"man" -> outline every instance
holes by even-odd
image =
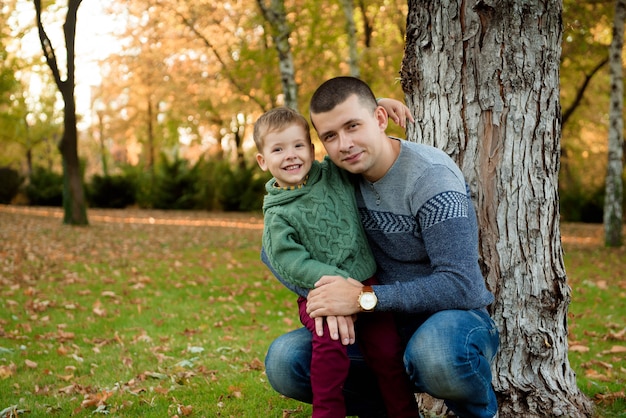
[[[350,319],[353,314],[367,315],[369,311],[393,311],[405,343],[404,363],[416,390],[445,400],[448,407],[460,417],[494,417],[497,412],[497,402],[491,383],[491,362],[498,348],[498,332],[486,309],[494,298],[486,288],[478,263],[478,237],[476,216],[463,175],[448,155],[433,147],[394,139],[386,135],[387,115],[365,83],[353,77],[337,77],[322,84],[311,99],[311,121],[331,160],[338,166],[358,176],[355,192],[360,216],[377,263],[379,284],[366,289],[358,282],[336,276],[324,276],[308,294],[307,311],[312,318],[328,318],[330,327],[338,319],[340,338],[353,340],[354,331]],[[266,358],[266,372],[271,385],[283,395],[309,402],[308,375],[310,367],[310,335],[297,330],[280,337],[271,345]],[[344,390],[349,413],[376,416],[376,389],[366,377],[368,371],[354,356],[354,379],[347,381]]]

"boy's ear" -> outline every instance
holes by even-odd
[[[267,165],[265,160],[262,154],[261,153],[257,153],[256,156],[256,160],[259,166],[263,171],[267,171]]]

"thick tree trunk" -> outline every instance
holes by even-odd
[[[63,165],[63,174],[64,184],[63,191],[64,223],[72,225],[88,225],[86,209],[86,204],[79,158],[78,153],[75,101],[74,102],[73,85],[69,86],[66,84],[61,92],[65,102],[64,125],[64,132],[59,145],[59,149],[62,155]]]
[[[472,190],[479,220],[481,261],[488,285],[497,298],[490,310],[501,331],[501,347],[494,365],[494,385],[500,401],[500,417],[591,416],[592,403],[577,389],[575,375],[568,362],[567,311],[570,298],[563,261],[559,227],[558,180],[560,134],[559,73],[562,3],[556,0],[529,2],[521,0],[495,1],[431,1],[409,0],[406,49],[401,76],[407,102],[416,114],[416,124],[407,131],[409,140],[431,144],[444,150],[455,159],[464,172]]]
[[[44,29],[41,16],[42,8],[40,0],[34,0],[40,39],[45,59],[53,74],[55,81],[64,101],[64,131],[59,146],[63,161],[63,171],[64,185],[63,189],[64,223],[74,225],[84,225],[88,224],[82,176],[78,154],[75,99],[74,95],[75,79],[75,68],[74,64],[75,50],[75,42],[77,11],[82,0],[69,0],[64,32],[66,46],[67,76],[65,80],[61,80],[55,53],[51,43]]]
[[[611,81],[611,92],[609,118],[608,153],[608,159],[605,195],[604,214],[605,244],[611,247],[617,247],[622,245],[623,189],[622,175],[624,167],[623,162],[623,83],[622,56],[624,32],[624,21],[626,17],[626,0],[616,0],[613,35],[609,53]]]

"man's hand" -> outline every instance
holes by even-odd
[[[403,103],[397,100],[389,98],[382,98],[378,100],[378,104],[383,107],[384,107],[387,112],[390,119],[392,120],[398,125],[404,129],[406,129],[406,121],[408,120],[413,123],[414,119],[411,113],[409,108]]]
[[[339,276],[323,276],[315,284],[315,288],[310,291],[307,298],[307,312],[313,318],[333,316],[349,316],[359,312],[358,299],[363,285],[359,282],[351,278],[345,279]]]
[[[339,316],[319,317],[315,318],[316,331],[319,336],[323,336],[323,323],[325,319],[327,323],[332,340],[338,340],[341,336],[341,341],[343,345],[355,344],[355,334],[354,323],[356,320],[356,315],[351,316]]]

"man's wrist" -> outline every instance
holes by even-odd
[[[358,307],[361,312],[370,312],[374,310],[378,302],[377,296],[371,286],[363,286],[359,295],[358,300]]]

